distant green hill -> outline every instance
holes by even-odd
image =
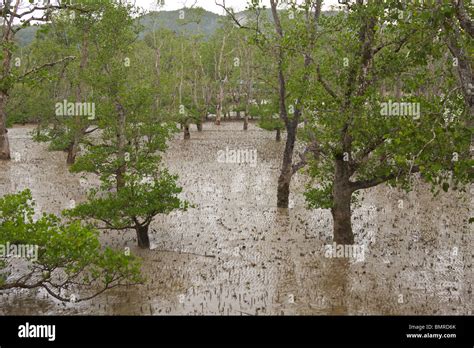
[[[144,27],[140,35],[141,39],[148,33],[163,28],[171,30],[177,33],[182,33],[186,32],[196,34],[202,34],[206,37],[210,37],[221,25],[220,21],[225,17],[205,10],[201,8],[184,9],[184,19],[180,19],[181,10],[169,11],[151,12],[143,16],[138,19],[139,23]],[[17,41],[20,47],[28,46],[34,39],[39,26],[37,25],[22,29],[16,34]],[[244,12],[236,14],[239,19],[243,19],[248,15]],[[270,9],[266,9],[266,16],[271,19]],[[326,16],[334,13],[326,12]]]
[[[34,39],[39,28],[39,26],[34,25],[36,26],[25,27],[27,28],[22,29],[15,35],[17,42],[20,47],[24,47],[29,45]]]
[[[139,38],[143,38],[146,33],[165,28],[178,33],[190,32],[195,34],[200,33],[207,37],[211,36],[220,25],[218,21],[224,17],[212,12],[196,8],[198,9],[186,9],[184,13],[184,19],[180,19],[180,10],[172,11],[151,12],[139,18],[139,23],[144,27]],[[17,43],[21,47],[28,46],[34,40],[36,33],[39,29],[39,25],[35,25],[21,30],[16,34]]]
[[[202,9],[187,9],[180,13],[180,10],[172,11],[150,12],[139,19],[140,23],[144,28],[140,36],[143,37],[146,33],[154,31],[158,29],[168,29],[178,33],[182,33],[186,32],[198,34],[203,34],[206,38],[212,35],[220,25],[219,20],[223,18],[222,16]],[[180,15],[184,15],[184,19],[180,19]]]

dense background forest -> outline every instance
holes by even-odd
[[[0,255],[0,290],[9,298],[19,289],[40,289],[60,302],[86,302],[111,289],[125,286],[157,291],[149,275],[158,272],[152,265],[153,251],[216,259],[211,269],[216,281],[234,264],[220,258],[224,255],[241,258],[245,250],[253,255],[242,269],[261,267],[257,283],[238,279],[237,285],[252,291],[262,278],[279,277],[282,271],[256,261],[260,258],[280,264],[279,255],[260,255],[259,240],[279,244],[283,235],[287,243],[300,239],[296,258],[311,256],[319,260],[318,272],[333,272],[345,285],[353,266],[349,247],[393,263],[397,253],[406,248],[403,232],[427,249],[434,237],[457,263],[457,298],[448,300],[434,299],[436,309],[445,314],[448,310],[441,303],[459,300],[461,306],[454,311],[464,313],[472,296],[472,254],[472,224],[471,209],[473,90],[473,3],[460,0],[423,2],[390,0],[381,2],[340,1],[340,6],[325,10],[323,0],[286,1],[270,0],[268,8],[252,0],[245,11],[235,12],[229,2],[217,1],[225,16],[192,7],[174,11],[146,11],[125,1],[88,0],[49,2],[2,1],[2,36],[0,102],[0,153],[5,191],[0,199],[0,245],[36,245],[37,256],[29,255],[24,262]],[[397,215],[420,205],[436,204],[436,200],[461,213],[410,226],[410,217]],[[250,305],[252,311],[279,313],[278,303],[295,304],[295,291],[276,291],[277,300],[268,300],[268,292]],[[348,309],[337,289],[333,298],[315,299],[308,285],[304,295],[325,308],[327,300],[344,313],[377,311],[368,300],[366,309]],[[192,285],[178,285],[177,303],[192,302],[194,313],[200,302]],[[229,284],[228,300],[209,311],[229,314],[237,297],[234,285]],[[389,286],[379,298],[393,297],[397,305],[404,304],[404,292]],[[166,248],[166,236],[176,223],[181,245]],[[268,227],[262,218],[252,226],[252,216],[258,216],[261,198],[272,221]],[[15,184],[15,167],[29,172],[27,183]],[[315,282],[306,266],[300,265],[299,276]],[[416,303],[398,312],[427,312]],[[314,313],[307,298],[297,313]],[[372,222],[366,219],[375,208],[375,216],[396,219]],[[51,169],[56,173],[35,182],[34,176]],[[76,188],[70,178],[77,178],[82,191],[69,197]],[[171,256],[163,256],[164,269],[172,267]],[[298,237],[284,234],[295,223]],[[238,188],[223,182],[240,177]],[[372,279],[379,279],[384,272],[375,267]],[[205,241],[198,249],[183,247]],[[397,235],[402,243],[396,247],[391,242]],[[390,256],[375,256],[388,248]],[[451,288],[443,278],[442,291]],[[226,203],[241,211],[227,211]],[[446,234],[455,225],[454,238]],[[439,280],[426,280],[425,288]],[[239,240],[240,229],[249,233]],[[417,277],[409,276],[415,289]],[[181,266],[167,275],[179,274]],[[397,198],[384,201],[395,192]],[[284,246],[278,252],[290,253]],[[176,312],[171,305],[165,312]]]

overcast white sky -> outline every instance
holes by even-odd
[[[216,5],[214,0],[164,0],[165,5],[161,10],[175,10],[180,9],[184,7],[190,7],[195,4],[196,7],[201,7],[205,9],[219,14],[223,14],[223,9]],[[226,0],[226,6],[232,7],[237,11],[241,11],[246,8],[247,0]],[[156,9],[156,4],[161,0],[135,0],[135,3],[139,6],[144,8],[148,10]],[[324,0],[324,9],[329,9],[329,7],[333,5],[337,5],[337,0]],[[265,5],[269,6],[269,0],[262,0]],[[222,0],[216,0],[220,3],[222,3]]]

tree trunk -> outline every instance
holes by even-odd
[[[161,51],[162,43],[160,46],[155,49],[155,70],[156,78],[154,82],[154,88],[157,94],[155,100],[153,104],[153,111],[155,116],[156,114],[157,116],[160,105],[160,95],[161,73]]]
[[[220,125],[221,123],[221,118],[222,116],[221,111],[222,113],[221,108],[221,106],[219,105],[218,104],[216,112],[216,116],[215,125]]]
[[[289,202],[290,185],[292,176],[292,160],[294,145],[296,138],[296,128],[298,124],[299,113],[295,110],[294,118],[290,120],[288,116],[286,105],[286,83],[284,73],[284,54],[281,45],[278,50],[278,70],[279,92],[279,106],[280,118],[284,121],[287,132],[287,136],[280,175],[278,180],[277,199],[277,206],[280,208],[288,208]],[[271,0],[270,3],[276,32],[281,39],[283,39],[283,32],[277,8],[277,2]]]
[[[149,227],[148,225],[144,226],[140,225],[136,227],[138,246],[143,249],[150,249],[150,244],[148,231]]]
[[[67,164],[70,165],[74,164],[79,150],[79,144],[82,137],[84,136],[88,126],[84,124],[84,120],[80,115],[76,115],[74,119],[75,125],[72,129],[73,133],[73,140],[68,148]],[[79,67],[79,76],[81,76],[87,65],[88,61],[88,35],[89,29],[86,29],[83,36],[81,52],[81,59]],[[83,101],[84,82],[80,79],[76,88],[76,99],[78,102]]]
[[[189,140],[190,138],[190,131],[189,126],[190,125],[186,124],[184,126],[184,140]]]
[[[466,53],[464,48],[458,43],[461,39],[458,34],[454,37],[452,33],[448,38],[448,47],[454,57],[458,59],[457,71],[459,78],[459,84],[463,93],[465,101],[466,106],[469,111],[469,115],[473,116],[474,110],[474,93],[471,91],[472,87],[472,83],[474,79],[472,67],[471,62],[468,57],[470,57]],[[468,127],[472,128],[474,124],[472,117],[468,118],[467,125]]]
[[[278,180],[277,202],[277,207],[282,208],[288,208],[289,204],[290,185],[291,179],[291,174],[285,173],[281,173],[281,174]]]
[[[4,92],[0,92],[0,160],[9,160],[11,159],[9,142],[8,137],[6,125],[7,118],[6,111],[6,107],[8,99],[8,95]]]
[[[287,141],[286,141],[282,165],[281,172],[278,180],[277,203],[278,208],[288,208],[289,200],[290,186],[292,175],[292,160],[294,148],[296,137],[296,127],[297,123],[292,122],[288,124]]]
[[[463,93],[466,107],[468,111],[468,116],[465,121],[466,127],[471,130],[474,126],[474,120],[471,115],[474,115],[474,94],[472,90],[472,84],[474,80],[472,62],[469,55],[466,51],[463,46],[459,44],[462,40],[458,32],[453,31],[453,33],[448,35],[447,41],[448,47],[453,56],[458,59],[457,69],[459,78],[459,84]],[[474,155],[473,147],[474,149],[474,139],[471,137],[470,156]],[[449,32],[448,28],[445,29]]]
[[[245,113],[244,118],[244,122],[243,129],[244,131],[248,130],[248,115],[249,114]]]
[[[347,165],[341,158],[336,160],[335,178],[333,186],[333,206],[331,210],[333,218],[333,239],[335,243],[345,245],[350,245],[354,244],[354,236],[351,224],[351,204],[352,190],[350,186],[348,168],[347,170]]]
[[[125,165],[121,165],[116,171],[116,190],[118,191],[125,187]]]
[[[2,34],[2,63],[0,80],[3,82],[5,79],[5,83],[2,83],[2,89],[0,92],[0,160],[10,160],[11,156],[9,143],[6,125],[7,121],[7,115],[6,110],[8,99],[8,91],[11,87],[10,82],[6,82],[7,78],[10,79],[12,53],[13,45],[9,45],[13,42],[14,33],[12,29],[13,25],[13,17],[17,14],[20,3],[20,1],[16,1],[11,15],[7,15],[4,19]],[[11,1],[2,3],[7,7],[10,12],[11,10]]]
[[[69,146],[68,149],[67,164],[70,165],[74,164],[75,162],[78,151],[78,145],[75,139]]]
[[[118,192],[121,189],[125,186],[125,178],[124,178],[126,170],[125,154],[126,140],[125,130],[126,126],[126,116],[125,111],[122,105],[117,102],[116,106],[118,114],[117,140],[117,148],[118,152],[117,154],[118,158],[122,163],[116,170],[116,188]]]
[[[221,124],[221,120],[223,108],[224,94],[224,85],[223,85],[225,81],[222,76],[221,71],[221,69],[224,53],[226,41],[226,35],[224,35],[221,47],[216,73],[216,77],[219,81],[219,92],[217,98],[217,103],[216,118],[215,122],[216,126]]]
[[[278,127],[278,129],[276,129],[276,141],[279,142],[281,141],[281,131]]]

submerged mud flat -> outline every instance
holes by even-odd
[[[289,209],[276,209],[276,185],[284,142],[276,143],[273,134],[250,125],[249,131],[243,133],[241,123],[225,123],[219,126],[207,123],[203,132],[192,132],[190,141],[183,141],[180,134],[171,143],[164,159],[171,173],[178,174],[184,197],[196,206],[189,210],[155,218],[150,236],[153,250],[137,249],[134,232],[104,232],[101,237],[103,243],[118,248],[128,248],[143,259],[143,273],[148,279],[145,285],[114,289],[88,302],[64,304],[53,299],[41,290],[8,291],[0,294],[0,315],[39,314],[107,314],[112,315],[217,314],[233,315],[316,314],[470,314],[473,307],[472,283],[474,276],[472,265],[474,249],[472,228],[468,223],[472,202],[470,193],[447,192],[433,198],[426,185],[419,183],[416,190],[408,194],[383,186],[365,192],[359,206],[354,209],[353,224],[357,244],[365,246],[365,260],[329,258],[325,254],[325,245],[331,243],[332,222],[329,210],[307,210],[303,195],[307,178],[301,174],[296,175],[292,184]],[[37,203],[36,212],[58,213],[72,203],[84,200],[86,191],[97,182],[93,176],[87,181],[67,170],[64,153],[47,151],[47,145],[34,143],[29,134],[33,127],[16,127],[9,131],[14,161],[0,164],[0,192],[4,194],[30,188]],[[257,150],[256,162],[226,163],[218,159],[219,153],[231,151]]]

